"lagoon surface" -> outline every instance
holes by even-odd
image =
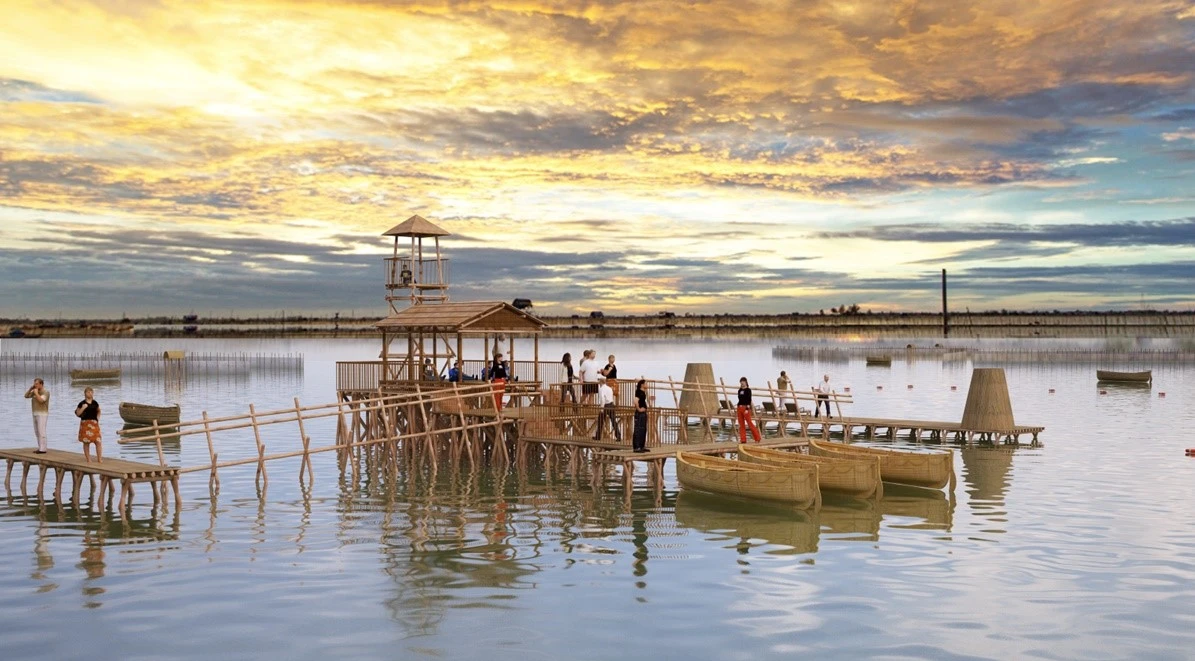
[[[1004,366],[1018,423],[1046,426],[1041,446],[955,448],[958,483],[953,493],[891,488],[881,502],[830,500],[815,513],[679,491],[670,461],[665,490],[659,501],[640,470],[629,504],[617,476],[596,492],[583,480],[486,468],[403,473],[396,482],[342,481],[332,454],[316,457],[311,489],[300,488],[297,461],[271,462],[269,489],[259,499],[252,466],[221,470],[221,491],[213,498],[204,472],[182,477],[183,511],[155,519],[143,487],[129,522],[13,493],[0,501],[0,638],[5,659],[287,658],[292,659],[750,659],[812,654],[811,658],[1188,659],[1195,648],[1195,459],[1183,455],[1195,442],[1195,364],[1154,365],[1153,388],[1096,388],[1094,364],[1020,362]],[[188,350],[192,352],[302,353],[303,368],[194,371],[177,383],[151,370],[97,388],[108,455],[153,461],[157,451],[116,443],[118,401],[182,401],[185,419],[246,413],[250,401],[260,410],[335,401],[335,360],[374,360],[379,342],[364,340],[5,340],[2,353]],[[853,388],[852,415],[944,420],[961,418],[972,363],[922,360],[869,369],[861,358],[823,363],[772,358],[773,341],[543,340],[541,357],[594,347],[601,356],[615,352],[622,376],[683,377],[687,361],[709,362],[728,384],[744,374],[759,386],[785,368],[802,389],[827,372],[835,386]],[[28,403],[21,396],[33,373],[9,369],[0,375],[0,448],[33,446]],[[51,447],[78,450],[72,407],[82,394],[63,377],[46,377],[55,402],[50,424]],[[207,447],[198,436],[166,448],[168,462],[188,466],[207,462]],[[309,428],[314,446],[331,443],[332,426]]]

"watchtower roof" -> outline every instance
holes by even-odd
[[[505,302],[454,302],[456,303],[416,304],[394,313],[374,325],[378,328],[387,331],[427,331],[465,333],[476,332],[480,333],[495,332],[526,333],[537,334],[547,326],[546,322]]]
[[[450,233],[437,226],[424,218],[416,214],[412,216],[398,225],[383,233],[384,236],[409,237],[429,237],[448,236]]]

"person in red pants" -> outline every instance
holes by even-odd
[[[746,435],[747,427],[749,426],[755,443],[759,443],[761,439],[760,433],[753,419],[752,394],[746,376],[740,379],[740,387],[738,391],[737,417],[740,433],[740,443],[746,443]]]

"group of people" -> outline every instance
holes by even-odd
[[[561,404],[570,400],[574,404],[579,403],[573,384],[578,379],[581,386],[580,404],[596,404],[601,407],[593,440],[601,441],[608,420],[617,443],[622,441],[622,433],[618,422],[616,407],[619,393],[618,368],[615,355],[609,355],[605,366],[600,368],[595,349],[586,349],[578,365],[574,370],[571,353],[564,353],[561,361],[565,371],[565,382],[561,387]],[[641,378],[637,381],[634,395],[635,401],[634,426],[632,439],[634,453],[647,452],[646,446],[648,415],[648,402],[646,388],[646,380]]]
[[[79,402],[75,408],[74,413],[80,420],[80,424],[77,439],[82,445],[84,457],[87,463],[91,462],[90,450],[94,445],[97,463],[102,463],[102,436],[99,422],[101,414],[101,407],[94,397],[94,390],[88,386],[84,391],[84,399]],[[34,432],[37,443],[36,454],[46,454],[48,450],[48,438],[47,433],[50,405],[50,391],[46,388],[43,378],[35,378],[23,397],[31,401]]]
[[[754,420],[753,395],[746,376],[740,378],[736,408],[736,414],[740,435],[740,443],[746,443],[746,436],[749,429],[755,442],[760,443],[761,436]],[[830,376],[824,373],[822,382],[813,385],[811,389],[815,394],[814,418],[819,417],[822,404],[824,403],[827,418],[832,417],[830,405]],[[782,370],[777,380],[777,388],[781,393],[781,403],[785,404],[794,401],[783,394],[792,392],[792,383],[785,371]]]

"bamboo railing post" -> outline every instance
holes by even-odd
[[[209,479],[209,487],[213,486],[218,490],[219,480],[217,469],[217,454],[214,449],[214,446],[209,418],[206,410],[202,412],[203,425],[209,451],[211,462],[211,471]]]
[[[313,484],[314,478],[309,452],[310,438],[306,435],[301,406],[298,397],[294,398],[296,418],[299,428],[303,449],[303,453],[300,468],[300,483],[302,484],[302,476],[304,467],[307,469],[309,484]]]
[[[268,476],[265,461],[265,447],[261,440],[260,432],[254,403],[250,403],[249,407],[250,415],[250,423],[254,433],[255,441],[258,451],[258,463],[255,475],[255,486],[263,490],[264,497],[264,489],[268,488]]]
[[[155,419],[152,426],[156,449],[159,460],[159,465],[166,466],[164,455],[161,442],[161,433],[158,421]],[[159,482],[155,484],[151,484],[151,489],[155,490],[155,504],[157,506],[159,495],[156,491],[160,490],[164,505],[166,484],[163,482]]]

